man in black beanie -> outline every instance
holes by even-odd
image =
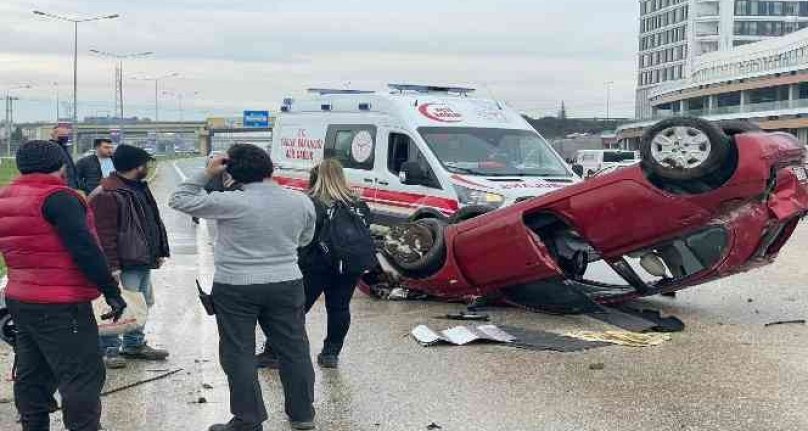
[[[119,145],[113,154],[112,159],[116,172],[101,181],[100,186],[90,196],[90,204],[95,214],[98,234],[111,269],[120,280],[124,289],[142,293],[148,306],[152,307],[154,300],[151,279],[151,271],[160,267],[165,259],[169,257],[169,248],[166,231],[161,219],[157,204],[145,180],[148,176],[151,156],[141,148],[128,145]],[[167,351],[153,348],[146,343],[144,332],[142,328],[123,335],[122,342],[119,336],[101,337],[101,346],[105,355],[105,362],[108,368],[126,368],[126,359],[164,360],[170,355]]]
[[[93,216],[83,197],[66,186],[63,152],[55,143],[44,141],[30,141],[21,146],[16,155],[17,167],[22,175],[0,191],[0,251],[9,267],[6,301],[17,331],[15,340],[16,368],[14,387],[15,401],[24,431],[47,431],[49,427],[49,414],[57,409],[53,395],[57,388],[61,395],[65,427],[73,431],[95,431],[99,429],[101,409],[100,393],[105,381],[105,372],[98,348],[98,328],[90,302],[102,294],[113,310],[102,318],[119,319],[126,306],[117,283],[109,270],[103,253],[93,233]]]

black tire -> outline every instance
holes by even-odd
[[[445,263],[446,255],[446,248],[444,232],[446,225],[445,223],[436,219],[424,219],[414,222],[429,229],[434,241],[432,248],[420,259],[414,262],[401,262],[391,259],[391,262],[406,276],[414,278],[424,278],[434,274],[442,268]]]
[[[759,126],[747,120],[729,120],[727,121],[722,121],[717,124],[727,136],[732,136],[739,134],[754,132],[761,132],[762,130]]]
[[[451,224],[457,224],[466,221],[493,211],[495,208],[489,206],[481,205],[472,205],[461,208],[453,215],[450,220]]]
[[[651,173],[663,180],[684,181],[698,180],[708,176],[722,168],[728,160],[732,149],[730,140],[724,132],[717,126],[703,119],[690,117],[678,117],[661,121],[647,130],[642,138],[640,149],[641,153],[642,165],[646,171]],[[705,159],[697,165],[688,167],[678,166],[672,166],[655,159],[654,151],[663,148],[653,142],[658,135],[671,136],[676,127],[686,127],[688,133],[701,133],[707,136],[710,146],[709,153]],[[674,139],[677,144],[675,151],[680,151],[679,141]]]

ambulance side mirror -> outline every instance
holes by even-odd
[[[423,185],[426,180],[427,180],[426,175],[419,163],[410,161],[402,164],[399,173],[399,179],[402,184],[409,185]]]

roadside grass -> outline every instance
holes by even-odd
[[[16,164],[13,159],[4,158],[6,159],[0,159],[0,186],[6,185],[8,183],[15,177],[19,174],[16,168]],[[2,255],[0,255],[0,278],[5,274],[5,265],[2,258]]]

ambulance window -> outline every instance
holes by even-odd
[[[326,142],[325,153],[326,157],[337,159],[346,168],[355,169],[372,170],[374,162],[376,131],[375,126],[344,125],[346,126],[330,126],[328,132]]]
[[[407,135],[395,133],[390,133],[389,138],[388,161],[388,168],[390,172],[396,175],[400,172],[403,163],[409,160],[410,150],[412,143],[411,139]]]

